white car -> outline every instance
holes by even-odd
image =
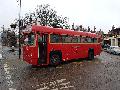
[[[120,47],[116,46],[109,46],[111,47],[107,48],[107,52],[110,53],[119,55],[120,53]]]
[[[120,55],[120,47],[117,47],[113,49],[113,54],[118,55]]]

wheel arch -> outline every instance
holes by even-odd
[[[56,54],[60,56],[61,62],[62,60],[62,54],[61,50],[53,50],[55,51],[50,51],[49,56],[50,57],[52,56],[50,55]]]

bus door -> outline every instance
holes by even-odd
[[[38,37],[38,64],[47,64],[47,40],[48,34],[39,34]]]

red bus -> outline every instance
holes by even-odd
[[[91,60],[94,59],[94,56],[98,55],[102,52],[101,51],[100,35],[98,35],[94,33],[78,31],[75,31],[66,29],[54,28],[44,26],[40,26],[34,25],[31,27],[31,31],[25,31],[23,32],[24,38],[24,43],[22,47],[23,47],[23,60],[29,63],[29,64],[36,65],[46,65],[50,64],[52,65],[56,65],[64,61],[75,59],[83,58],[87,58]]]

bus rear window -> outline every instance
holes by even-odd
[[[34,45],[35,41],[35,35],[33,33],[29,33],[29,34],[24,35],[24,45]]]

